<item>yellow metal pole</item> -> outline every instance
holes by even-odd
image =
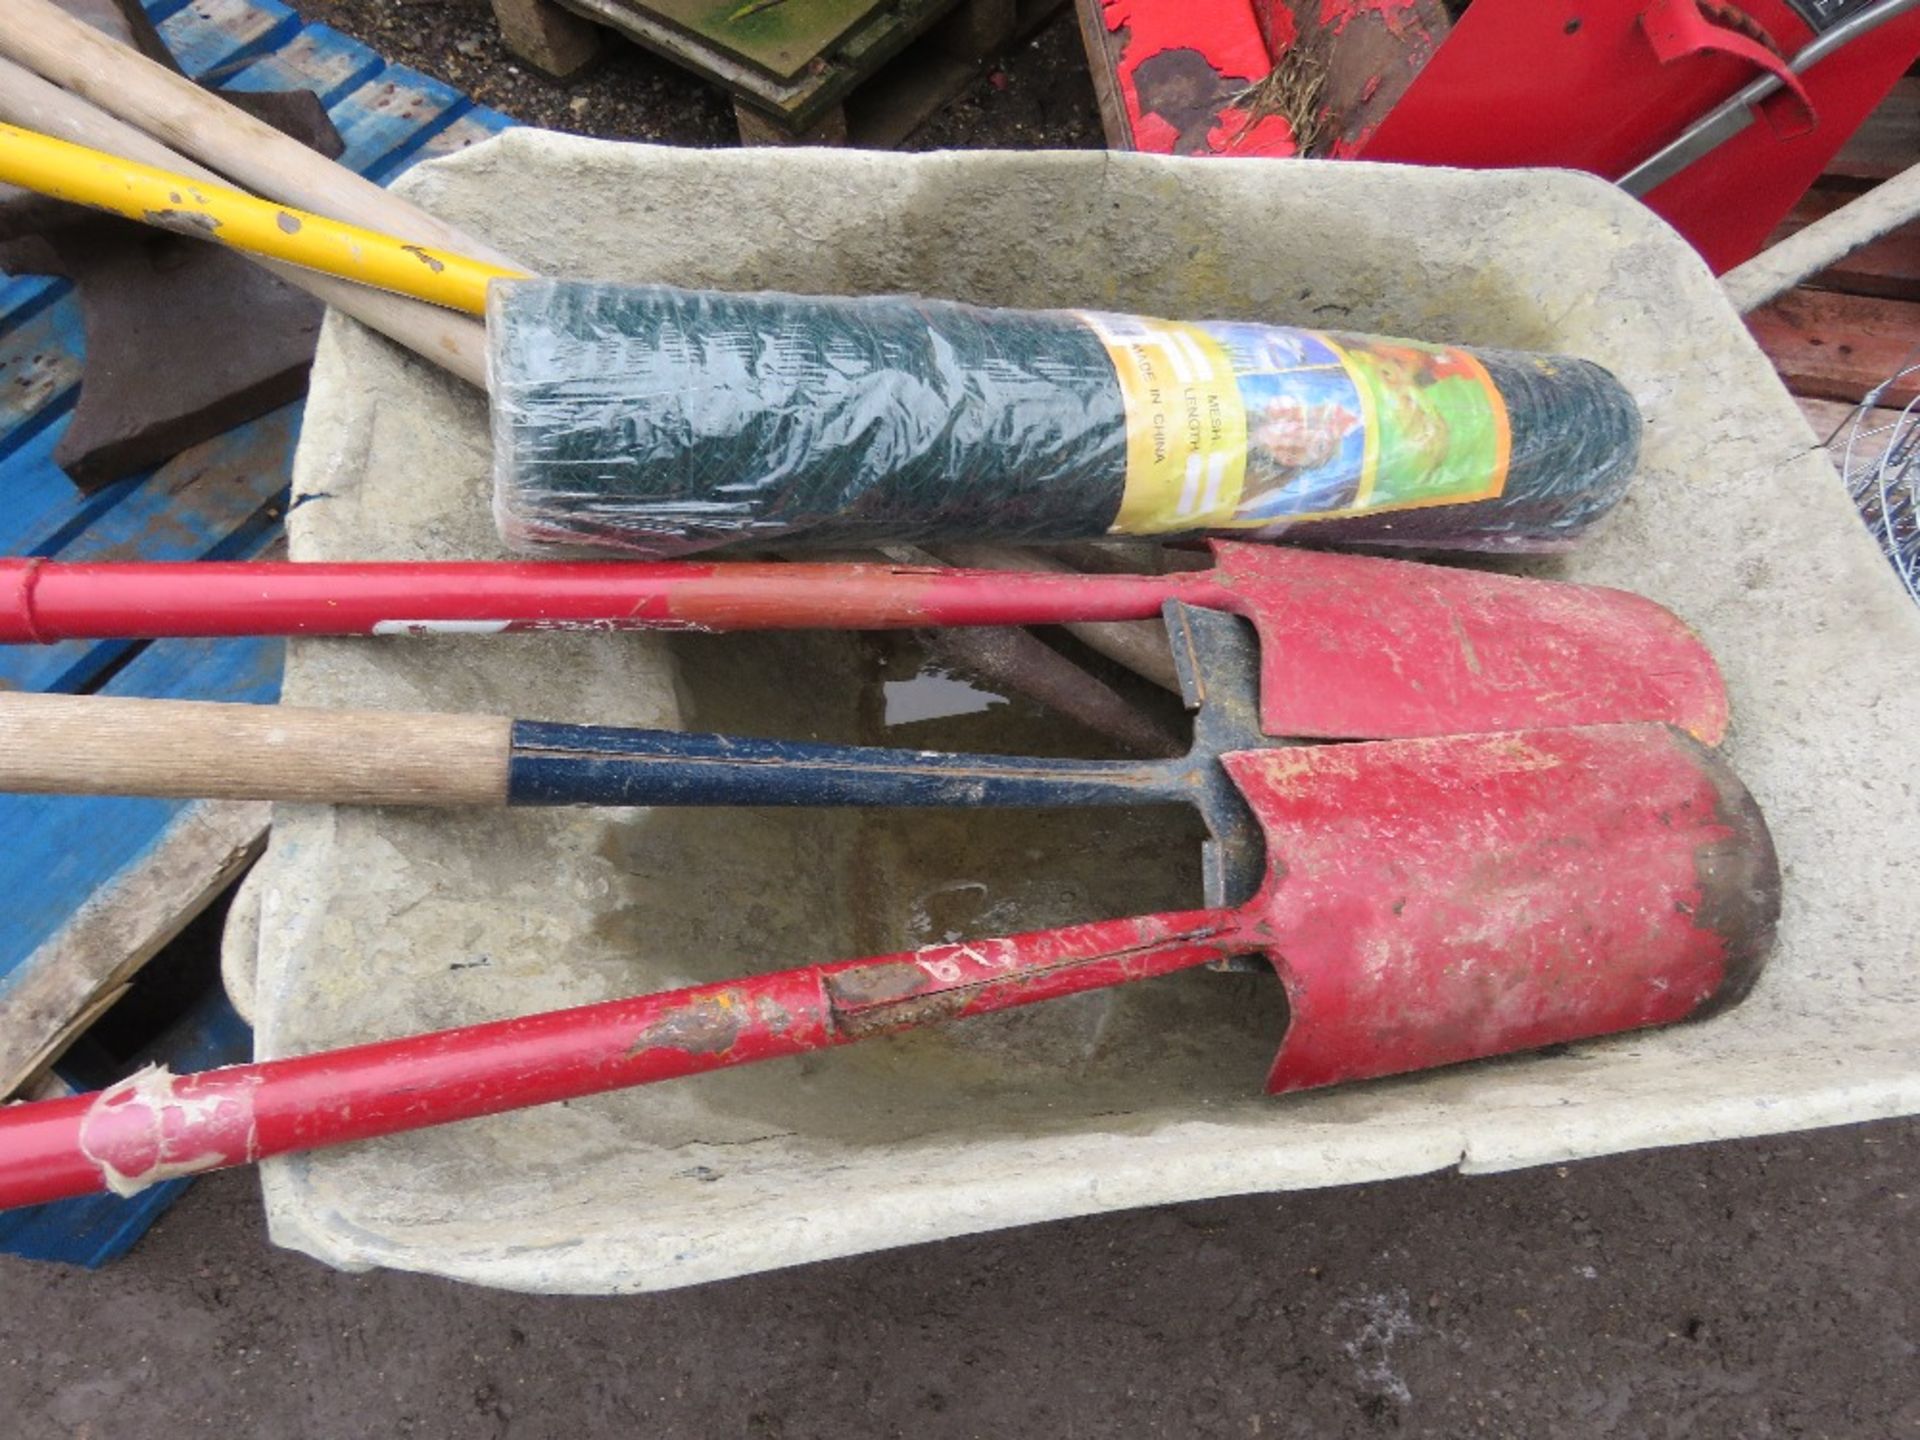
[[[522,278],[526,272],[478,261],[263,200],[246,193],[129,160],[7,124],[0,124],[0,181],[167,229],[475,315],[484,315],[487,284],[494,278]]]

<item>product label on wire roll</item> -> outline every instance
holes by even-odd
[[[1113,358],[1128,421],[1125,492],[1112,532],[1143,535],[1209,530],[1280,531],[1295,523],[1368,513],[1467,503],[1500,496],[1507,478],[1511,439],[1506,404],[1479,359],[1459,348],[1231,322],[1186,324],[1125,315],[1081,313]]]

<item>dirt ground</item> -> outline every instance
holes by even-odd
[[[266,1245],[254,1178],[236,1172],[201,1180],[126,1259],[98,1275],[0,1260],[0,1429],[12,1440],[231,1435],[296,1440],[404,1436],[539,1440],[597,1436],[888,1437],[1496,1437],[1768,1440],[1772,1437],[1899,1437],[1920,1434],[1913,1305],[1920,1266],[1920,1124],[1900,1122],[1485,1177],[1442,1176],[1358,1188],[1206,1202],[1000,1233],[646,1297],[590,1300],[506,1295],[393,1272],[348,1277]]]
[[[222,1436],[335,1437],[822,1436],[1343,1436],[1682,1437],[1920,1437],[1915,1292],[1920,1286],[1920,1122],[1903,1121],[1479,1178],[1443,1176],[1358,1188],[1200,1203],[996,1234],[657,1296],[593,1302],[499,1294],[401,1274],[340,1275],[266,1244],[254,1178],[234,1173],[202,1180],[125,1260],[98,1274],[0,1259],[0,1435],[7,1439]],[[588,133],[705,145],[731,142],[729,109],[702,86],[634,50],[562,89],[518,70],[500,48],[482,0],[304,0],[302,10],[524,119]],[[1070,15],[997,64],[915,145],[1098,145],[1098,121]]]

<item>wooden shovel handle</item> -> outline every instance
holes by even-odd
[[[278,706],[32,694],[0,694],[0,791],[71,794],[136,794],[145,796],[382,805],[485,806],[505,804],[511,724],[506,718],[423,713],[330,711]]]
[[[285,282],[305,290],[478,388],[485,388],[485,336],[480,322],[441,307],[279,262],[258,262]],[[202,180],[222,183],[214,172],[155,141],[151,137],[11,61],[0,59],[0,119],[81,145]]]
[[[0,52],[46,79],[80,96],[255,192],[341,220],[504,266],[512,259],[313,150],[63,11],[49,0],[5,0],[0,6]]]

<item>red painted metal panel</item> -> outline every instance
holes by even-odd
[[[1705,52],[1664,65],[1641,18],[1649,0],[1574,0],[1549,6],[1536,0],[1474,0],[1410,89],[1363,149],[1364,158],[1481,168],[1550,164],[1586,170],[1612,178],[1621,174],[1756,75],[1751,60]],[[1790,52],[1812,37],[1806,26],[1777,0],[1760,0],[1780,21],[1774,40]]]
[[[1815,37],[1784,0],[1743,0],[1738,7],[1685,0],[1573,0],[1552,7],[1533,0],[1474,0],[1449,37],[1359,154],[1368,159],[1473,167],[1564,165],[1616,180],[1762,72],[1774,70]],[[1920,11],[1861,37],[1801,76],[1803,106],[1787,91],[1763,108],[1764,120],[1705,156],[1647,197],[1650,206],[1681,230],[1718,272],[1753,254],[1920,51]]]
[[[1785,63],[1815,36],[1786,0],[1474,0],[1437,45],[1414,0],[1110,0],[1105,9],[1109,29],[1126,35],[1114,68],[1137,148],[1165,153],[1295,155],[1294,130],[1276,115],[1250,125],[1245,92],[1300,45],[1333,71],[1381,25],[1405,39],[1402,51],[1386,50],[1371,82],[1343,78],[1331,103],[1336,134],[1314,151],[1338,157],[1479,168],[1538,166],[1574,168],[1618,180],[1755,77],[1772,74],[1786,86],[1760,106],[1760,120],[1645,196],[1647,204],[1685,234],[1718,273],[1753,255],[1920,53],[1920,10],[1889,21],[1795,76]]]

